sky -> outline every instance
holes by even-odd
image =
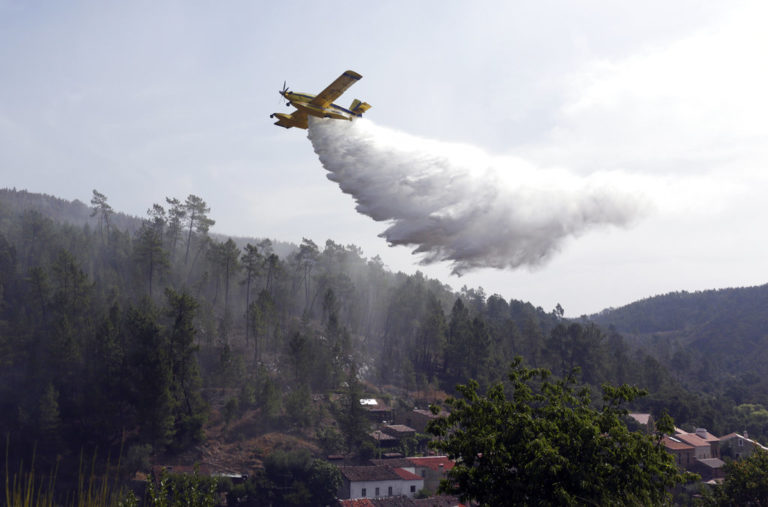
[[[35,2],[0,0],[0,185],[89,202],[93,188],[106,195],[114,209],[139,216],[167,197],[201,196],[210,206],[215,233],[299,242],[306,236],[322,246],[327,240],[360,246],[367,257],[378,255],[392,271],[421,272],[459,289],[464,285],[550,309],[561,303],[568,317],[588,314],[670,291],[691,291],[764,284],[768,269],[767,198],[768,36],[762,25],[768,14],[765,2],[648,1],[644,2],[588,1],[261,2],[235,1]],[[413,139],[467,147],[493,159],[514,158],[550,177],[553,187],[568,181],[590,182],[607,175],[628,198],[646,204],[633,220],[585,228],[564,236],[542,263],[503,268],[476,268],[453,276],[450,261],[422,265],[412,246],[389,246],[382,234],[391,224],[357,212],[355,198],[330,179],[304,130],[276,128],[268,114],[288,111],[277,92],[286,80],[292,90],[316,94],[347,68],[364,75],[338,102],[345,105],[357,97],[372,104],[365,121]]]

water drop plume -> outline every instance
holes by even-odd
[[[568,171],[537,168],[523,159],[512,157],[494,157],[473,146],[428,140],[378,126],[365,118],[349,122],[311,118],[308,135],[328,177],[354,198],[358,212],[389,225],[380,235],[391,245],[413,246],[423,265],[447,260],[456,275],[484,266],[502,269],[540,266],[558,252],[566,238],[578,236],[594,226],[626,225],[642,212],[644,205],[616,173],[594,173],[588,176],[579,176]]]

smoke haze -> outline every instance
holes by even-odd
[[[489,267],[504,269],[539,266],[557,252],[568,237],[576,237],[594,227],[609,225],[625,226],[640,215],[644,207],[642,199],[633,195],[628,186],[617,173],[597,173],[584,177],[561,170],[540,169],[521,159],[510,157],[493,157],[472,146],[428,140],[380,127],[365,118],[353,121],[321,120],[310,117],[309,138],[330,179],[354,198],[359,212],[390,225],[380,234],[389,244],[415,247],[413,253],[421,255],[421,264],[450,261],[452,271],[458,275],[476,268]]]

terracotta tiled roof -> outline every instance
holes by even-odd
[[[423,480],[423,478],[402,468],[395,468],[394,470],[401,479],[409,481],[418,480]]]
[[[372,504],[376,507],[414,507],[414,500],[408,497],[404,496],[392,496],[394,497],[389,497],[374,499],[372,500]]]
[[[719,441],[720,439],[706,430],[707,429],[700,428],[696,430],[695,434],[706,441],[709,442]]]
[[[342,507],[375,507],[375,506],[370,499],[344,499],[339,501],[339,505]]]
[[[676,439],[668,436],[664,436],[662,440],[663,445],[668,449],[673,450],[689,450],[694,448],[694,447],[686,443]]]
[[[440,470],[440,465],[443,465],[443,470],[447,471],[452,469],[454,465],[454,462],[446,456],[431,456],[429,457],[410,457],[406,459],[418,467],[425,467],[436,471]]]
[[[694,434],[688,433],[675,434],[675,438],[683,441],[686,443],[695,447],[710,447],[710,443],[705,440]]]

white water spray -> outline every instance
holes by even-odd
[[[492,157],[471,146],[427,140],[380,127],[365,119],[348,122],[310,118],[309,137],[330,179],[338,183],[342,191],[351,195],[357,203],[356,210],[378,221],[387,221],[390,225],[380,234],[391,245],[415,246],[414,253],[421,254],[421,264],[448,261],[456,275],[479,267],[510,268],[538,266],[548,260],[569,236],[577,236],[596,225],[626,225],[642,211],[641,200],[624,189],[615,174],[601,173],[581,177],[562,170],[538,169],[522,159],[507,157]]]

